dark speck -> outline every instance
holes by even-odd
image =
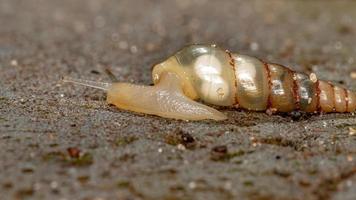
[[[344,35],[352,33],[352,28],[349,26],[345,25],[341,25],[338,30],[339,32],[340,33]]]
[[[302,112],[298,111],[294,111],[290,112],[290,115],[293,120],[300,120],[302,116]]]
[[[305,120],[309,118],[310,118],[311,114],[309,114],[305,112],[296,110],[297,111],[292,111],[288,113],[281,113],[282,116],[287,116],[291,117],[292,120],[295,121]]]
[[[91,70],[90,72],[93,74],[100,74],[100,72],[96,70]]]
[[[212,148],[211,153],[211,160],[216,161],[223,161],[227,159],[228,151],[227,146],[225,145],[219,145],[221,146],[216,146]]]
[[[23,188],[25,189],[21,189],[17,191],[16,195],[18,198],[19,199],[23,199],[33,195],[34,194],[34,190],[31,188]]]
[[[35,171],[33,169],[29,168],[26,168],[22,169],[22,172],[25,173],[32,173]]]
[[[188,133],[182,132],[181,134],[182,144],[187,147],[191,146],[191,144],[195,143],[195,139]]]
[[[70,147],[72,148],[68,148],[67,151],[70,157],[73,158],[79,158],[80,154],[80,150],[79,149],[75,147]]]
[[[7,182],[2,185],[4,189],[9,189],[13,187],[13,184],[11,182]]]
[[[225,145],[220,145],[222,146],[217,146],[213,147],[212,151],[218,153],[227,153],[227,146]]]
[[[166,143],[170,144],[171,145],[176,145],[181,144],[185,146],[185,147],[189,149],[193,149],[196,145],[196,142],[193,136],[190,135],[190,134],[179,129],[178,129],[171,133],[166,135],[165,138]]]

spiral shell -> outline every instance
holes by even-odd
[[[159,80],[162,72],[172,72],[177,74],[183,79],[183,90],[186,95],[193,99],[200,99],[205,102],[216,105],[225,106],[233,106],[255,111],[272,110],[280,112],[289,112],[295,110],[299,110],[307,112],[354,112],[356,108],[356,93],[334,85],[329,82],[317,80],[314,74],[308,75],[296,72],[282,65],[264,62],[259,59],[249,56],[225,51],[213,45],[189,45],[166,60],[166,61],[154,66],[152,74],[155,83]]]

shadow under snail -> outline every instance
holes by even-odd
[[[295,110],[307,112],[354,112],[356,108],[356,93],[324,81],[318,80],[314,74],[308,75],[296,72],[279,64],[266,63],[256,58],[223,50],[213,45],[191,45],[184,48],[163,62],[154,66],[152,72],[154,86],[146,86],[127,83],[105,83],[76,79],[64,78],[64,82],[70,82],[100,89],[107,91],[107,102],[125,110],[161,116],[161,117],[188,120],[201,120],[205,119],[222,120],[228,119],[225,115],[215,109],[193,100],[200,100],[209,104],[220,106],[232,106],[255,111],[289,112]]]

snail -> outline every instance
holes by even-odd
[[[77,79],[65,78],[64,82],[71,82],[107,91],[107,102],[121,109],[169,118],[188,120],[201,120],[205,119],[224,120],[228,117],[216,109],[199,102],[220,106],[231,106],[248,110],[257,111],[288,112],[295,110],[307,112],[321,112],[325,113],[334,112],[354,112],[356,108],[356,93],[334,85],[329,82],[318,80],[313,73],[309,75],[297,72],[278,64],[264,62],[256,58],[223,50],[213,45],[191,45],[184,48],[164,61],[153,66],[152,72],[153,86],[145,86],[126,83],[103,83]]]

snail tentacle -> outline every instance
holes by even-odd
[[[94,81],[79,79],[68,77],[63,77],[62,80],[63,82],[67,82],[81,85],[94,88],[103,90],[107,91],[110,88],[111,84],[111,83],[102,82]]]

